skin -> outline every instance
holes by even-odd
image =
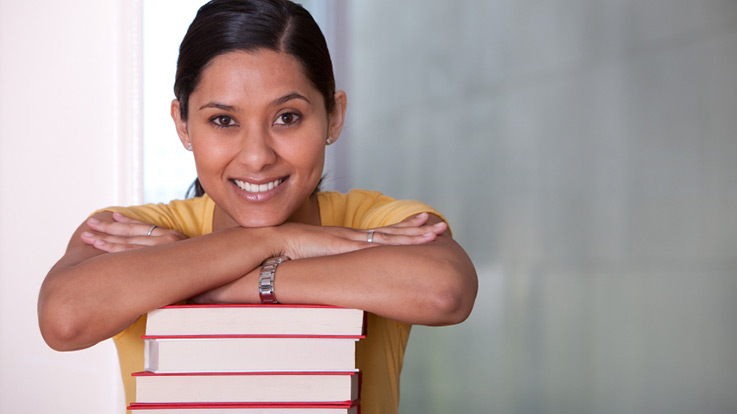
[[[471,261],[460,246],[450,237],[446,224],[434,215],[421,214],[390,226],[375,229],[372,243],[368,243],[366,230],[320,226],[318,199],[311,195],[322,173],[327,136],[334,142],[340,137],[346,105],[345,93],[336,92],[336,110],[327,114],[322,96],[304,75],[300,63],[290,55],[268,50],[231,52],[213,59],[202,72],[201,81],[191,95],[187,120],[179,118],[179,101],[172,102],[172,115],[180,138],[186,149],[191,143],[201,184],[216,203],[212,233],[190,239],[175,230],[157,228],[147,236],[152,224],[133,220],[118,213],[102,212],[82,223],[70,240],[66,253],[48,273],[40,292],[38,305],[40,329],[47,343],[57,351],[87,348],[122,331],[142,314],[159,307],[186,299],[201,303],[259,303],[257,281],[261,262],[270,256],[282,254],[292,258],[278,267],[275,289],[279,302],[325,304],[363,309],[385,317],[413,324],[442,325],[462,322],[471,311],[477,290],[477,277]],[[256,194],[244,192],[235,181],[257,183],[280,182],[275,189]]]
[[[346,100],[344,92],[336,93],[336,101],[339,108],[333,116],[326,115],[322,96],[303,75],[298,61],[289,54],[264,51],[254,54],[243,52],[229,53],[215,58],[205,70],[202,80],[189,100],[190,109],[187,122],[181,120],[178,101],[173,101],[172,112],[179,136],[185,146],[191,143],[201,183],[216,204],[214,231],[235,226],[254,227],[279,225],[288,219],[318,225],[319,217],[316,200],[309,197],[320,178],[323,170],[326,140],[328,136],[338,138],[342,129]],[[236,179],[256,184],[284,180],[279,186],[272,191],[256,195],[244,192],[232,182]],[[254,70],[233,70],[241,67],[250,67]]]

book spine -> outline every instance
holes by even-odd
[[[128,407],[129,410],[164,409],[246,409],[264,408],[268,409],[285,408],[307,409],[326,408],[339,408],[348,409],[355,406],[360,406],[360,400],[352,401],[330,402],[309,403],[295,402],[271,403],[242,403],[238,402],[226,403],[131,403]]]
[[[246,335],[242,334],[225,335],[219,334],[207,334],[205,335],[145,335],[141,336],[142,339],[147,340],[174,339],[336,339],[355,340],[364,339],[366,335],[303,335],[281,334],[250,334]]]
[[[131,375],[135,377],[142,377],[149,376],[153,377],[174,376],[226,376],[230,375],[234,376],[243,375],[349,375],[347,376],[359,375],[359,382],[361,378],[359,371],[255,371],[233,372],[168,372],[162,373],[147,371],[133,372]]]

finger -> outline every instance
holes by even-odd
[[[156,231],[159,227],[158,225],[153,225],[153,224],[133,219],[126,216],[121,213],[115,212],[113,215],[114,220],[119,223],[126,225],[130,225],[132,227],[123,227],[123,229],[131,230],[131,234],[117,234],[119,235],[140,236],[144,236],[148,237],[161,235],[163,229]]]
[[[90,228],[98,232],[116,236],[124,236],[128,237],[137,236],[147,236],[150,229],[151,229],[152,225],[144,222],[121,222],[113,221],[115,222],[103,221],[96,218],[91,218],[86,222]]]
[[[433,241],[437,238],[438,234],[432,232],[428,232],[421,234],[414,235],[382,233],[377,232],[373,234],[371,245],[415,245],[427,243]],[[366,243],[368,243],[367,239]]]
[[[447,230],[447,224],[444,222],[439,222],[435,224],[412,227],[386,227],[374,229],[377,233],[389,235],[402,236],[402,235],[409,236],[417,236],[429,233],[441,234]]]
[[[400,222],[386,227],[387,228],[395,228],[412,227],[421,226],[427,223],[429,217],[428,213],[423,212],[419,214],[409,217]]]
[[[113,212],[113,219],[117,222],[125,223],[138,224],[149,224],[135,219],[133,219],[121,213],[117,212]]]
[[[140,248],[145,246],[123,243],[115,243],[101,238],[92,233],[84,232],[81,236],[82,240],[87,244],[99,250],[110,253],[114,252],[118,252]]]
[[[369,245],[412,245],[421,244],[433,241],[444,232],[446,226],[429,226],[425,231],[416,232],[414,228],[412,233],[402,232],[396,233],[381,231],[376,231],[372,234],[366,234],[364,242]]]
[[[137,236],[120,236],[103,233],[83,232],[82,237],[83,241],[94,243],[101,242],[120,245],[129,245],[137,247],[142,247],[153,246],[161,243],[155,237]]]
[[[134,228],[135,235],[140,235],[141,228],[145,230],[145,236],[160,236],[163,231],[173,232],[182,234],[174,230],[163,229],[156,225],[147,222],[141,221],[128,217],[123,214],[118,212],[113,212],[113,219],[117,222],[126,224],[137,225]],[[156,229],[162,229],[157,231]],[[156,234],[153,232],[156,231]]]

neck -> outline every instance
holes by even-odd
[[[303,203],[287,220],[287,222],[291,222],[315,225],[320,225],[321,223],[319,205],[317,195],[312,194]]]

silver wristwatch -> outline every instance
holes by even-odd
[[[278,265],[283,262],[290,260],[288,256],[275,256],[269,258],[263,262],[259,278],[259,294],[262,303],[269,304],[273,304],[278,303],[275,296],[274,289],[275,272]]]

